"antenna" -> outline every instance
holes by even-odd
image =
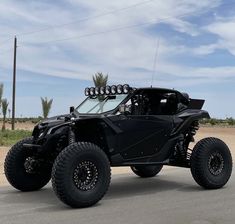
[[[156,49],[154,57],[153,66],[153,71],[151,81],[151,88],[152,88],[154,80],[154,77],[156,72],[156,68],[158,56],[158,54],[160,43],[160,38],[158,37],[156,41]]]

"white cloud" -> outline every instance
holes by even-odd
[[[90,80],[91,75],[98,71],[109,73],[111,82],[127,82],[134,85],[142,86],[149,85],[153,71],[153,61],[156,48],[156,39],[159,38],[160,42],[156,70],[155,83],[162,86],[179,87],[191,86],[206,83],[224,83],[235,75],[235,67],[192,67],[173,62],[168,59],[183,55],[198,56],[211,54],[217,49],[225,48],[235,54],[235,32],[233,28],[235,24],[235,17],[228,20],[218,19],[210,25],[202,29],[188,20],[190,16],[199,16],[203,13],[221,4],[222,0],[206,0],[202,1],[188,0],[169,0],[161,1],[153,0],[129,9],[107,15],[57,28],[53,28],[29,35],[18,35],[18,53],[17,62],[18,70],[32,72],[32,80],[34,73],[60,77],[73,78],[84,80]],[[61,4],[48,1],[11,1],[0,1],[0,13],[1,21],[0,28],[1,32],[0,39],[0,67],[6,69],[12,69],[12,51],[1,56],[1,50],[12,48],[12,40],[1,46],[1,42],[10,36],[51,27],[57,24],[69,23],[73,21],[98,15],[139,3],[134,0],[126,1],[91,0],[87,1],[69,0]],[[165,39],[158,34],[157,30],[151,34],[147,33],[146,26],[142,26],[110,33],[58,42],[54,42],[53,40],[79,36],[96,32],[101,32],[120,27],[143,23],[164,18],[161,22],[169,25],[178,32],[185,34],[190,38],[202,35],[205,31],[218,35],[220,39],[218,42],[200,46],[195,48],[177,44],[174,37]],[[47,44],[38,44],[51,40],[52,42]],[[9,78],[4,73],[4,81]]]
[[[235,17],[225,18],[218,17],[217,20],[206,27],[204,29],[213,34],[215,34],[219,37],[219,41],[217,43],[217,47],[214,46],[214,48],[220,48],[228,50],[231,54],[235,55],[235,41],[234,43],[235,37],[235,32],[234,28],[235,24]]]

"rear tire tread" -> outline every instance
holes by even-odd
[[[199,185],[207,189],[217,189],[222,187],[226,184],[229,179],[231,175],[232,169],[232,157],[227,145],[221,140],[217,138],[209,137],[203,139],[197,143],[194,147],[191,157],[191,172],[194,179]],[[220,147],[224,152],[229,162],[229,164],[224,164],[228,166],[228,170],[222,181],[220,183],[213,181],[213,179],[209,177],[211,176],[205,175],[205,165],[202,160],[205,160],[206,150],[212,148],[213,146],[217,148]]]

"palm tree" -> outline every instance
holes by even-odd
[[[6,116],[9,103],[8,103],[7,99],[2,99],[1,102],[2,106],[3,120],[2,130],[3,132],[6,128],[5,126],[6,120]]]
[[[44,119],[45,119],[47,118],[50,111],[52,105],[53,99],[48,100],[47,97],[43,98],[41,96],[42,110]]]
[[[98,72],[93,76],[93,80],[95,87],[102,87],[107,85],[108,78],[108,74],[106,75],[105,76],[102,72]]]
[[[108,79],[108,75],[109,74],[105,75],[101,72],[97,72],[93,77],[93,80],[95,87],[105,87],[107,84]],[[99,96],[97,97],[99,101],[102,102],[104,98],[104,96]],[[103,112],[103,106],[105,106],[101,103],[100,104],[100,111]]]

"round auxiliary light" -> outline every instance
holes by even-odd
[[[107,95],[111,93],[111,87],[110,86],[106,86],[105,89],[105,94]]]
[[[117,92],[117,86],[113,85],[112,87],[111,85],[111,94],[116,94]]]
[[[100,91],[100,88],[99,87],[95,87],[95,95],[99,95]]]
[[[124,84],[126,85],[123,85],[123,91],[124,93],[128,93],[130,89],[130,88],[128,84]]]
[[[92,87],[90,89],[90,95],[93,96],[95,95],[95,89],[96,88]]]
[[[123,92],[123,86],[121,85],[117,85],[117,92],[118,94],[122,94]]]
[[[89,96],[90,92],[90,88],[86,87],[88,88],[85,88],[85,96]]]
[[[100,94],[103,95],[105,94],[105,87],[103,86],[101,87],[100,88]]]

